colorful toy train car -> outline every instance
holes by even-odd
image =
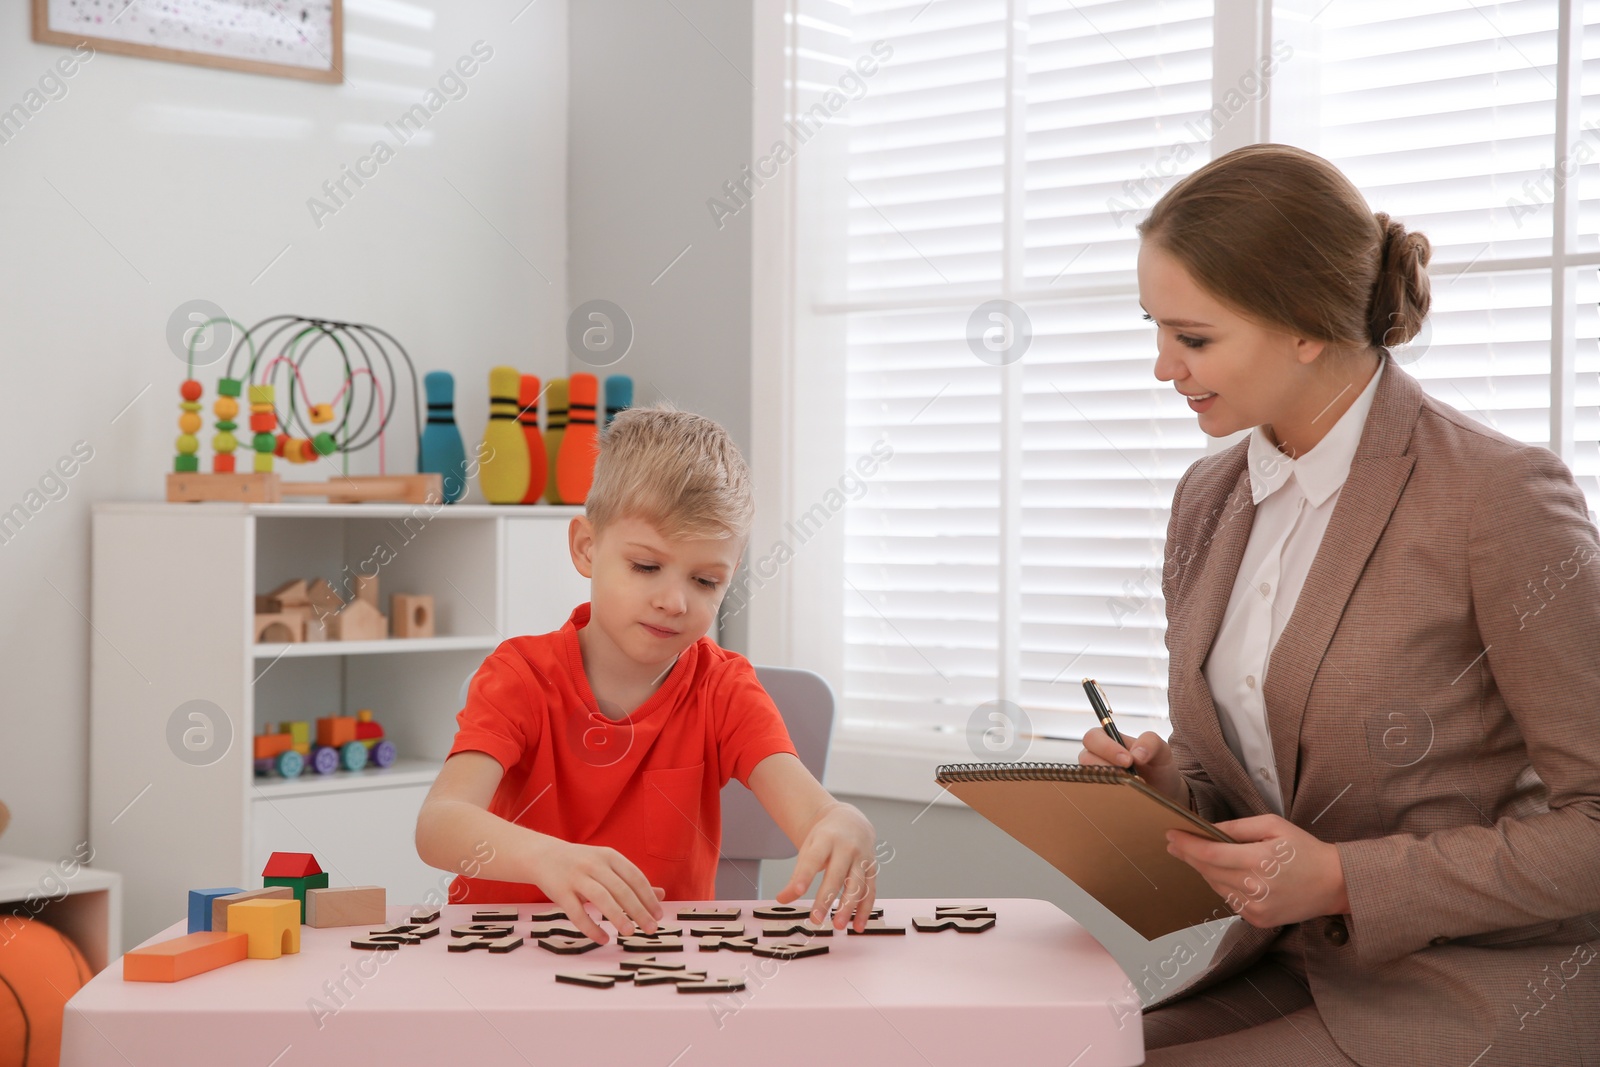
[[[304,721],[265,724],[263,733],[253,737],[255,774],[267,777],[275,773],[286,778],[297,778],[308,765],[318,774],[330,774],[339,769],[358,771],[370,763],[380,768],[390,767],[398,757],[393,743],[385,738],[383,727],[375,721],[371,709],[361,709],[356,716],[336,716],[320,718],[316,721],[316,741],[312,744],[310,724]]]

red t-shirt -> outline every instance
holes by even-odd
[[[451,752],[482,751],[500,762],[505,774],[488,807],[493,814],[568,842],[615,847],[673,900],[712,900],[720,840],[720,792],[731,776],[747,786],[748,775],[767,755],[795,752],[776,706],[759,684],[749,661],[703,637],[684,651],[656,692],[630,714],[616,721],[601,714],[584,672],[577,631],[589,622],[590,605],[580,605],[558,632],[505,640],[473,676]],[[546,902],[548,898],[534,885],[458,876],[448,897],[452,903]]]

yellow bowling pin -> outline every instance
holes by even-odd
[[[521,501],[526,491],[530,474],[530,457],[525,437],[518,422],[520,374],[515,367],[497,366],[490,370],[490,414],[484,435],[480,466],[480,487],[490,504],[515,504]]]

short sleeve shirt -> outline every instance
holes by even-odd
[[[504,641],[472,678],[451,752],[478,751],[492,756],[505,770],[488,810],[514,823],[569,842],[616,848],[673,900],[712,900],[720,841],[720,792],[731,777],[748,786],[748,775],[766,756],[795,752],[780,715],[747,660],[703,637],[683,652],[655,693],[625,718],[614,720],[601,714],[583,668],[578,633],[589,621],[590,605],[580,605],[558,632]],[[501,903],[548,900],[536,886],[458,876],[449,897],[454,903]]]

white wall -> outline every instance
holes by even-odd
[[[210,300],[247,325],[285,311],[374,323],[396,335],[424,371],[450,369],[459,381],[458,417],[469,440],[485,423],[488,366],[506,361],[545,378],[564,371],[568,10],[566,0],[542,0],[525,8],[495,0],[346,0],[346,84],[332,86],[103,54],[91,58],[0,148],[0,392],[7,401],[0,427],[0,513],[19,503],[79,440],[94,456],[0,548],[0,792],[14,816],[0,850],[51,858],[69,854],[86,833],[87,749],[88,587],[89,504],[98,500],[159,498],[170,465],[184,365],[167,347],[167,320],[175,308],[196,297]],[[69,50],[31,43],[26,4],[6,4],[0,15],[0,111],[20,102]],[[493,53],[408,144],[383,130],[480,41]],[[315,224],[306,202],[383,136],[396,152],[336,213]],[[390,438],[391,470],[414,464],[409,414]],[[218,368],[203,368],[207,443]],[[351,469],[375,469],[376,456],[362,454]]]

